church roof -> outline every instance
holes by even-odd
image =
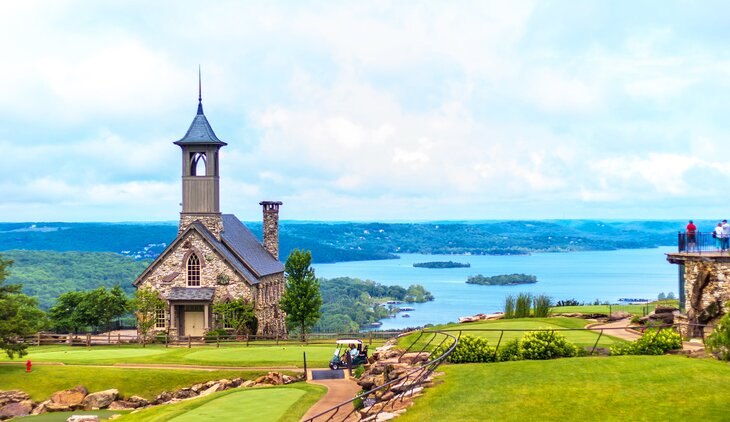
[[[202,101],[199,101],[197,113],[184,137],[174,143],[177,145],[204,144],[211,144],[223,146],[228,145],[219,139],[218,139],[203,112]]]
[[[215,288],[195,288],[173,287],[170,292],[166,295],[166,299],[170,301],[211,301],[215,292]]]
[[[223,242],[243,260],[251,266],[252,270],[260,276],[264,276],[285,271],[282,263],[271,255],[248,228],[240,222],[236,216],[232,214],[222,214],[222,220],[224,229],[220,236]]]
[[[271,255],[258,240],[255,235],[240,222],[235,215],[225,213],[222,217],[224,229],[220,241],[199,221],[195,221],[168,246],[148,267],[134,282],[135,287],[142,282],[158,263],[175,250],[191,230],[198,232],[212,248],[216,250],[233,268],[237,272],[252,284],[258,284],[264,276],[285,272],[283,264]]]

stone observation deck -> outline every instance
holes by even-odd
[[[717,239],[712,237],[711,233],[698,233],[692,235],[684,233],[678,233],[678,252],[666,254],[668,262],[679,265],[679,286],[680,308],[686,310],[686,314],[682,316],[687,324],[681,324],[683,335],[689,337],[702,337],[712,331],[713,326],[726,311],[724,305],[730,301],[730,256],[727,243],[723,244],[724,239]]]

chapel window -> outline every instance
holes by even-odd
[[[207,158],[205,153],[192,153],[191,162],[190,161],[191,167],[191,176],[207,176]]]
[[[164,306],[161,306],[156,309],[155,316],[155,327],[158,328],[166,328],[166,311]]]
[[[190,255],[187,264],[187,286],[200,286],[200,271],[201,267],[199,257],[194,253]]]

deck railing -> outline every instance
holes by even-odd
[[[678,232],[678,252],[683,253],[696,253],[700,254],[705,253],[715,253],[728,251],[728,243],[730,243],[730,239],[713,237],[713,232],[697,232],[694,234],[689,234],[685,232]]]

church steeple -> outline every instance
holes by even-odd
[[[182,206],[180,228],[182,232],[192,221],[199,220],[208,226],[206,221],[210,221],[215,227],[207,227],[217,234],[218,220],[220,220],[219,187],[219,149],[227,144],[219,139],[216,135],[203,112],[202,101],[202,86],[199,72],[199,94],[197,112],[191,124],[184,137],[173,143],[181,147],[182,153]]]

